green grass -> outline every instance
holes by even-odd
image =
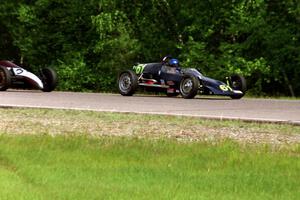
[[[237,121],[224,121],[204,120],[197,118],[161,116],[109,113],[40,109],[0,109],[0,199],[31,199],[134,199],[257,199],[299,199],[300,193],[300,127],[281,124],[266,124],[248,123]]]
[[[202,142],[183,143],[172,140],[158,140],[115,137],[95,138],[79,136],[70,137],[66,136],[17,136],[1,135],[0,140],[0,199],[135,199],[297,199],[300,195],[300,150],[299,145],[289,149],[275,151],[266,146],[256,146],[242,147],[235,143],[227,141],[214,145]]]

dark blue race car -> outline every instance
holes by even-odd
[[[196,69],[190,68],[181,69],[178,60],[171,57],[167,56],[163,58],[162,62],[156,63],[137,64],[130,70],[123,71],[119,76],[118,81],[118,89],[120,94],[124,96],[132,96],[140,86],[147,91],[158,92],[164,92],[168,96],[176,96],[180,94],[184,98],[189,99],[194,98],[197,94],[210,95],[217,95],[228,96],[234,99],[240,99],[245,95],[246,89],[246,81],[244,77],[240,75],[233,75],[229,77],[226,77],[226,83],[205,76]]]

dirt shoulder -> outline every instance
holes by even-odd
[[[296,126],[285,124],[255,123],[225,120],[226,121],[214,120],[210,120],[193,117],[184,117],[156,115],[126,114],[102,112],[65,110],[43,109],[10,109],[0,108],[0,133],[9,134],[43,134],[58,135],[87,134],[95,136],[127,136],[140,137],[163,138],[172,138],[185,141],[216,141],[229,139],[243,143],[251,143],[272,144],[279,145],[300,144],[300,126]]]

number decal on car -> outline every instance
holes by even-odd
[[[223,91],[232,91],[232,88],[230,86],[226,85],[220,85],[219,88]]]
[[[133,65],[133,69],[136,73],[137,74],[141,74],[143,71],[146,65],[147,64],[139,64],[134,66]]]
[[[19,75],[23,73],[23,70],[19,68],[18,67],[15,71],[16,74]]]

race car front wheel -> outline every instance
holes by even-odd
[[[46,92],[50,92],[54,90],[57,85],[57,75],[55,71],[51,68],[48,67],[46,68],[41,69],[40,73],[41,79],[43,83],[43,87],[42,91]]]
[[[230,87],[234,90],[238,90],[242,92],[242,94],[237,94],[231,95],[231,98],[234,99],[238,99],[242,98],[245,94],[247,89],[246,81],[244,77],[240,75],[232,75],[230,78]]]
[[[0,66],[0,91],[6,91],[10,85],[11,83],[11,77],[10,73],[6,67]]]
[[[187,75],[185,76],[184,76],[180,83],[180,92],[183,98],[187,99],[191,99],[194,98],[197,94],[199,85],[199,81],[196,76],[191,75]]]
[[[132,96],[135,92],[138,86],[138,78],[136,74],[132,71],[130,70],[128,70],[121,73],[118,79],[118,89],[120,94],[124,96]]]

